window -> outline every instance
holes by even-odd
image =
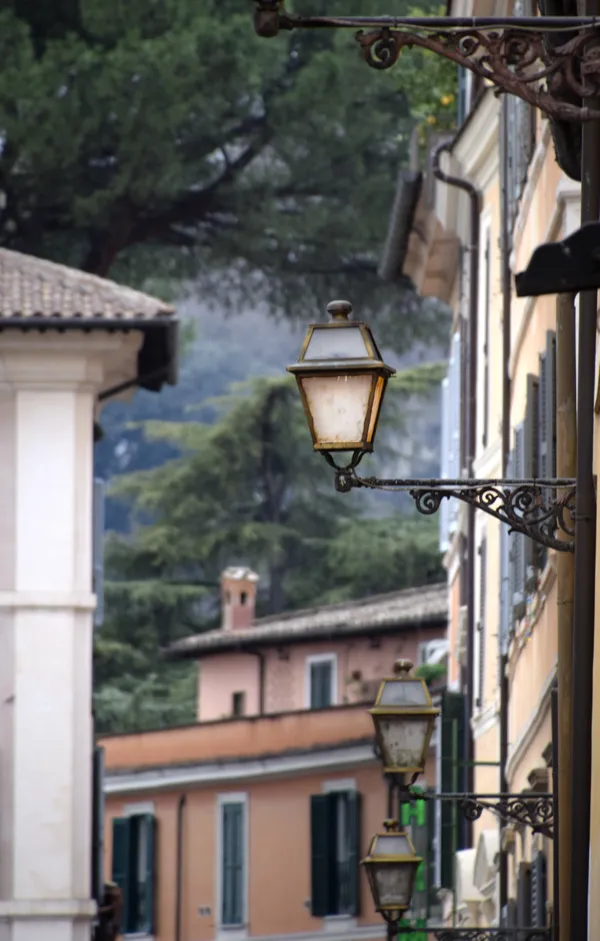
[[[242,606],[246,605],[247,603],[248,597],[247,592],[243,591],[245,592],[241,592],[240,597],[240,602]]]
[[[337,672],[335,655],[328,654],[307,658],[307,706],[312,709],[321,709],[334,705],[336,697]]]
[[[233,692],[232,701],[232,714],[235,716],[242,716],[245,714],[246,704],[246,693],[242,691]]]
[[[113,819],[112,880],[120,887],[123,897],[122,933],[126,935],[139,933],[151,935],[154,931],[155,864],[156,824],[153,814],[138,814],[127,817]]]
[[[220,925],[227,927],[242,927],[246,920],[246,800],[229,796],[220,800]]]
[[[485,616],[486,593],[487,543],[484,535],[479,548],[479,599],[477,631],[477,661],[478,665],[476,707],[482,710],[484,703],[485,681],[485,647],[486,633]]]
[[[311,909],[313,917],[342,916],[355,916],[359,914],[360,807],[360,795],[355,791],[340,791],[311,796]]]

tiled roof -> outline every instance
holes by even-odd
[[[421,626],[444,623],[448,615],[448,599],[446,582],[371,597],[362,600],[298,611],[257,620],[251,628],[233,631],[215,630],[181,639],[167,649],[166,654],[171,658],[197,658],[207,654],[258,647],[267,644],[279,645],[325,638],[344,637],[369,633],[384,633],[399,629],[413,629]]]
[[[91,320],[145,320],[170,316],[175,312],[171,306],[157,299],[97,276],[28,255],[6,249],[0,249],[0,319],[49,318],[81,318]]]

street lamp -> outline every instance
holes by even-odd
[[[414,500],[417,510],[424,515],[435,514],[443,500],[452,497],[480,509],[542,545],[560,551],[574,551],[573,524],[575,505],[575,481],[569,478],[496,480],[486,479],[384,479],[358,476],[356,469],[363,456],[373,450],[375,435],[388,379],[396,371],[383,361],[369,325],[349,320],[352,306],[348,301],[336,300],[327,306],[331,322],[310,324],[297,364],[286,367],[296,378],[315,451],[320,452],[336,472],[335,485],[338,491],[347,492],[354,488],[408,491]],[[332,454],[351,451],[351,456],[344,466],[337,465]]]
[[[315,323],[310,325],[297,363],[286,368],[295,375],[313,442],[314,450],[325,452],[352,451],[363,453],[372,451],[380,411],[388,379],[396,371],[384,363],[368,324],[350,321],[352,306],[348,301],[338,300],[330,303],[327,308],[331,318],[328,323]]]
[[[411,675],[412,661],[400,659],[394,664],[395,676],[384,678],[380,686],[374,706],[369,711],[374,723],[376,738],[382,758],[385,773],[396,775],[412,774],[414,779],[424,771],[430,742],[436,719],[441,711],[434,706],[425,680]]]
[[[389,924],[397,924],[411,905],[416,873],[422,861],[415,853],[414,847],[407,833],[399,828],[396,820],[384,821],[385,833],[378,833],[372,839],[368,856],[361,862],[365,868],[376,911],[380,913]]]

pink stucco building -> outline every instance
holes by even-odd
[[[367,712],[383,675],[389,674],[398,656],[420,661],[445,640],[447,592],[440,584],[347,603],[254,620],[257,577],[247,569],[227,569],[222,578],[222,623],[219,629],[178,642],[169,655],[198,660],[198,722],[188,727],[104,738],[106,773],[106,872],[125,889],[124,933],[153,941],[345,941],[374,941],[385,938],[385,925],[375,912],[360,864],[371,837],[387,815],[387,790],[373,746],[372,722]],[[433,747],[423,782],[436,783]]]
[[[198,719],[201,723],[236,716],[252,716],[373,701],[382,676],[390,672],[396,658],[404,657],[418,664],[426,659],[428,651],[445,642],[440,626],[440,609],[445,613],[446,597],[438,586],[411,589],[342,604],[325,606],[254,620],[258,576],[247,568],[228,568],[221,577],[222,621],[220,629],[183,639],[171,647],[169,655],[179,658],[192,658],[198,661]]]

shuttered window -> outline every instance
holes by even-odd
[[[314,917],[325,917],[339,915],[357,916],[359,912],[360,889],[359,882],[360,847],[360,794],[354,791],[343,791],[324,794],[312,795],[311,802],[311,910]]]
[[[465,760],[465,699],[461,693],[446,690],[442,695],[440,720],[440,746],[438,750],[438,760],[437,779],[442,793],[458,793],[466,791]],[[454,865],[455,853],[459,850],[465,848],[465,825],[455,801],[436,801],[436,832],[437,840],[436,881],[439,886],[452,890],[454,883]]]
[[[512,232],[518,212],[519,204],[527,179],[529,167],[535,149],[535,109],[518,97],[510,94],[505,96],[505,103],[507,118],[507,138],[506,145],[508,161],[507,178],[509,209],[509,225]],[[534,5],[526,0],[515,0],[513,11],[514,16],[536,15],[534,12],[525,12],[534,9]]]
[[[156,820],[151,813],[113,819],[112,880],[120,887],[123,899],[122,934],[153,934],[155,926],[154,906],[155,902],[155,864]]]
[[[490,331],[490,303],[491,281],[491,251],[490,230],[488,227],[485,237],[483,303],[484,328],[483,333],[483,388],[482,419],[483,423],[482,434],[482,445],[485,449],[488,443],[489,427],[489,353]]]
[[[309,673],[309,705],[311,709],[320,709],[330,707],[334,702],[334,662],[333,658],[308,663]]]
[[[476,705],[479,709],[483,708],[485,688],[485,654],[486,636],[485,613],[486,591],[487,545],[486,536],[481,541],[479,552],[479,604],[477,630],[477,639],[478,643],[477,658],[478,667]]]
[[[531,864],[528,862],[521,862],[519,866],[517,884],[517,903],[516,907],[517,921],[517,927],[520,928],[530,927],[532,915],[531,906]]]
[[[92,590],[96,596],[96,607],[94,615],[94,625],[98,627],[102,625],[104,617],[104,546],[105,524],[105,481],[99,478],[95,478],[93,484],[92,562],[93,567],[92,578]]]
[[[538,431],[538,466],[536,475],[543,479],[556,477],[556,334],[552,331],[548,331],[546,335],[546,343],[545,350],[539,357],[539,385],[537,427]],[[541,569],[545,566],[548,554],[546,549],[540,545],[538,552],[538,562]],[[552,493],[545,493],[545,500],[551,499]]]
[[[541,851],[538,851],[535,856],[531,868],[531,927],[545,927],[547,923],[546,905],[547,901],[547,863],[545,854]]]
[[[451,342],[447,376],[442,385],[442,447],[440,475],[443,479],[458,479],[461,475],[461,415],[462,391],[461,338],[460,331],[456,331],[453,336]],[[457,501],[443,500],[440,509],[440,549],[444,552],[448,547],[450,538],[455,528],[458,510]]]
[[[226,926],[240,926],[244,924],[245,899],[244,886],[245,874],[244,870],[245,848],[245,804],[241,802],[226,802],[221,805],[221,833],[222,837],[221,880],[221,925]]]

